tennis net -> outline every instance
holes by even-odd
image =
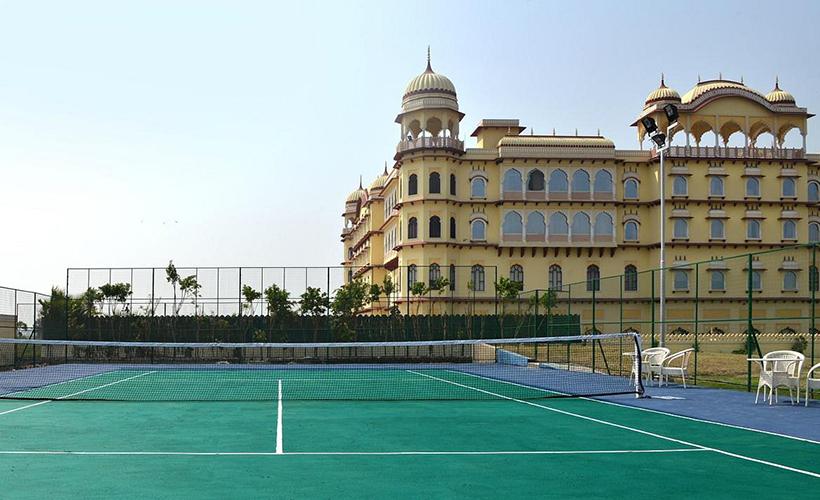
[[[161,343],[68,341],[0,339],[0,399],[139,401],[247,401],[288,400],[465,400],[506,398],[527,399],[644,393],[640,378],[640,338],[633,333],[516,339],[365,343],[361,342],[304,344],[286,343]]]

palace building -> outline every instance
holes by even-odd
[[[571,293],[597,293],[629,302],[631,295],[645,297],[657,281],[638,283],[637,273],[659,267],[659,156],[639,119],[651,115],[663,131],[667,127],[663,105],[676,104],[680,116],[665,157],[666,229],[666,263],[675,269],[666,281],[670,317],[674,317],[674,303],[692,295],[695,277],[691,263],[820,240],[820,177],[817,154],[806,154],[807,119],[813,116],[777,83],[768,94],[729,79],[702,80],[682,95],[661,81],[658,88],[650,92],[631,125],[635,127],[640,149],[617,149],[612,141],[600,135],[533,135],[516,119],[481,119],[471,133],[476,147],[466,147],[460,132],[463,118],[453,81],[433,70],[428,59],[427,69],[407,84],[397,118],[399,138],[393,164],[368,185],[361,185],[346,198],[342,237],[347,278],[380,283],[389,274],[398,288],[392,302],[401,308],[413,301],[444,301],[454,311],[494,312],[496,282],[502,277],[521,282],[523,290],[550,289],[565,292],[568,283],[588,283]],[[795,300],[807,288],[809,269],[784,253],[777,264],[753,265],[756,291],[772,294],[773,303]],[[744,269],[728,270],[717,263],[699,271],[703,280],[701,299],[712,300],[717,311],[732,307],[731,298],[746,296]],[[449,279],[449,290],[414,298],[407,289],[414,281],[431,281],[440,275]],[[604,290],[603,276],[623,275],[615,290]],[[606,310],[592,313],[605,318]],[[590,314],[581,308],[573,313]]]

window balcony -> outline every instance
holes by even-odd
[[[670,146],[666,153],[666,157],[671,158],[707,158],[730,159],[755,159],[770,160],[793,159],[805,159],[805,151],[801,148],[767,148],[745,147],[683,146]],[[659,156],[657,149],[653,148],[650,152],[653,159]]]
[[[447,149],[459,152],[464,152],[464,143],[456,138],[448,137],[420,137],[415,139],[408,139],[400,141],[397,146],[397,153],[403,153],[423,149]]]

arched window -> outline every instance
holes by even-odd
[[[352,260],[353,259],[354,251],[352,247],[349,247],[348,250],[348,260]]]
[[[716,270],[711,272],[710,285],[710,290],[717,291],[725,291],[725,271]]]
[[[408,195],[416,195],[418,192],[418,180],[416,174],[410,174],[408,181]]]
[[[820,201],[820,183],[814,181],[808,182],[808,202],[816,202]]]
[[[513,192],[520,193],[522,190],[522,186],[523,186],[521,173],[515,169],[510,169],[505,172],[503,180],[503,192]]]
[[[590,265],[587,269],[587,278],[586,285],[587,291],[600,291],[600,271],[597,265]]]
[[[530,171],[528,175],[527,186],[527,191],[544,191],[545,187],[545,181],[543,171],[536,169]]]
[[[673,238],[679,238],[683,239],[688,238],[688,221],[685,219],[675,219],[674,223],[674,227]]]
[[[479,265],[474,265],[471,269],[471,280],[473,291],[485,291],[485,274],[483,266]]]
[[[751,278],[752,284],[752,291],[758,291],[762,289],[762,276],[760,271],[753,270]]]
[[[512,211],[505,214],[502,226],[502,232],[506,237],[507,235],[520,237],[523,231],[523,224],[521,215],[518,212]]]
[[[486,239],[486,225],[484,221],[480,219],[476,219],[471,222],[471,239],[475,241],[482,241]]]
[[[456,231],[456,222],[455,218],[451,217],[449,223],[449,236],[452,240],[457,238]]]
[[[441,238],[441,222],[439,216],[432,216],[429,220],[429,231],[428,233],[430,238]]]
[[[455,174],[450,174],[450,183],[449,187],[450,195],[455,196],[456,196],[456,178]]]
[[[636,266],[630,264],[630,265],[625,266],[624,273],[624,291],[638,291],[638,275]]]
[[[609,171],[604,170],[600,170],[595,174],[594,187],[594,191],[597,193],[613,193],[613,183],[612,176]]]
[[[624,241],[638,241],[638,225],[636,221],[626,221],[624,228]]]
[[[760,182],[758,178],[754,177],[749,177],[746,181],[746,197],[760,197]]]
[[[724,185],[723,178],[718,176],[712,176],[710,180],[710,196],[724,196]]]
[[[783,178],[782,185],[782,197],[796,197],[796,186],[795,181],[792,177]]]
[[[724,221],[720,219],[712,219],[710,222],[710,238],[720,240],[725,238]]]
[[[457,290],[456,289],[456,267],[454,264],[450,264],[449,269],[449,283],[450,281],[449,287],[451,291]]]
[[[684,291],[689,289],[689,277],[687,271],[681,270],[673,270],[673,284],[674,290],[680,291]]]
[[[585,170],[581,169],[575,171],[572,177],[572,189],[573,193],[584,193],[590,191],[590,178],[588,173]]]
[[[408,222],[408,239],[414,239],[418,237],[418,226],[416,217],[411,217]]]
[[[523,285],[524,279],[524,274],[523,267],[517,264],[510,267],[510,280],[514,282],[519,283]]]
[[[783,223],[783,234],[782,236],[784,240],[793,240],[797,239],[796,224],[793,220],[785,220]]]
[[[562,290],[562,270],[560,266],[556,264],[554,264],[549,267],[549,289],[558,291]]]
[[[624,198],[631,199],[639,199],[639,187],[638,182],[635,178],[631,178],[624,181]]]
[[[809,283],[810,291],[818,292],[818,285],[820,285],[820,273],[816,266],[809,266]]]
[[[435,263],[432,263],[429,268],[428,284],[432,287],[432,286],[441,276],[441,272],[439,264]]]
[[[434,194],[439,194],[441,191],[441,185],[440,174],[436,172],[432,172],[429,176],[429,193]]]
[[[687,179],[683,176],[673,176],[673,195],[680,196],[686,196],[688,192]]]
[[[407,269],[407,276],[408,290],[417,280],[417,266],[414,264],[410,264]]]
[[[820,242],[820,223],[815,222],[811,222],[809,225],[809,243],[815,243]]]
[[[590,232],[590,218],[586,213],[582,212],[578,212],[573,216],[572,227],[572,236],[589,236]]]
[[[614,233],[613,222],[612,217],[607,213],[601,212],[596,215],[595,221],[594,232],[595,236],[608,237],[612,237]]]
[[[562,169],[558,169],[553,171],[550,175],[549,182],[549,193],[568,193],[568,178],[566,173]]]
[[[760,223],[758,220],[747,220],[747,239],[752,240],[756,240],[761,238]]]
[[[794,271],[785,271],[783,274],[783,291],[794,291],[798,290],[798,284],[797,273]]]
[[[550,235],[561,235],[566,236],[568,233],[568,223],[567,218],[562,212],[556,212],[551,215],[549,221],[549,229]]]
[[[527,236],[532,236],[542,238],[546,233],[546,224],[544,216],[539,212],[532,212],[527,215],[526,230]]]
[[[482,198],[486,197],[486,180],[480,177],[472,178],[471,185],[471,196],[474,198]]]

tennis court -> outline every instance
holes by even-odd
[[[519,495],[577,497],[656,497],[660,488],[677,496],[735,497],[781,487],[792,497],[816,497],[820,486],[820,446],[816,442],[687,419],[586,397],[551,398],[564,395],[629,393],[634,387],[632,378],[613,362],[624,347],[623,338],[602,336],[602,344],[573,342],[562,362],[519,363],[516,357],[534,346],[527,342],[502,347],[472,344],[413,351],[356,351],[357,361],[390,360],[382,363],[249,363],[252,355],[288,356],[248,347],[242,354],[245,363],[213,363],[213,359],[237,355],[233,346],[187,358],[185,363],[168,363],[167,348],[49,346],[38,346],[39,361],[26,368],[0,373],[0,441],[0,496],[13,498],[170,497],[224,498],[229,497],[491,497]],[[551,341],[538,343],[542,359],[546,350],[564,352]],[[599,369],[583,370],[596,357]],[[293,359],[308,359],[293,347]],[[457,363],[466,351],[471,362]],[[493,360],[479,359],[491,350]],[[143,363],[150,356],[159,363]]]

